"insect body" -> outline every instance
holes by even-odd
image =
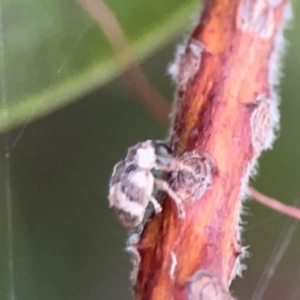
[[[155,178],[152,172],[153,170],[166,171],[171,171],[173,165],[169,163],[172,159],[170,155],[165,157],[161,155],[156,154],[156,147],[164,144],[151,140],[139,143],[134,146],[129,148],[126,157],[115,165],[112,176],[110,181],[109,198],[110,205],[116,212],[119,219],[124,226],[128,228],[133,228],[139,226],[143,221],[147,206],[151,202],[154,207],[155,213],[161,212],[161,206],[153,196],[154,188],[167,192],[177,205],[181,218],[184,214],[181,203],[182,201],[163,179]]]

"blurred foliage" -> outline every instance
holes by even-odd
[[[75,101],[88,92],[106,83],[120,73],[120,67],[114,61],[110,47],[102,33],[95,23],[79,5],[75,0],[44,0],[40,1],[30,0],[22,2],[14,0],[3,2],[2,7],[2,20],[4,41],[4,66],[0,66],[0,71],[5,81],[4,85],[8,99],[7,109],[1,106],[0,115],[0,131],[4,130],[37,118]],[[141,59],[145,57],[166,43],[191,23],[190,16],[197,6],[198,0],[188,0],[183,2],[179,0],[169,0],[159,1],[145,0],[141,1],[131,0],[122,1],[116,0],[110,0],[106,2],[115,14],[125,32],[136,55]]]
[[[145,139],[165,138],[166,130],[134,100],[134,96],[119,78],[101,86],[120,73],[110,55],[110,49],[100,31],[81,8],[72,0],[28,0],[24,1],[2,0],[2,21],[4,38],[5,70],[1,66],[1,75],[5,82],[8,110],[1,107],[0,118],[0,129],[15,128],[0,137],[0,300],[12,300],[9,270],[7,223],[9,201],[12,206],[14,280],[16,300],[104,300],[131,299],[128,276],[130,268],[127,254],[123,251],[126,234],[107,204],[107,186],[112,167],[124,154],[128,146]],[[150,57],[142,66],[151,81],[168,99],[172,99],[173,88],[166,74],[166,67],[173,57],[176,44],[182,39],[183,28],[191,22],[191,16],[199,11],[198,1],[185,1],[115,0],[108,3],[117,15],[136,52],[140,58]],[[300,108],[299,93],[300,61],[299,57],[300,41],[300,1],[294,1],[295,22],[286,35],[290,44],[284,64],[283,79],[280,87],[282,119],[280,137],[274,146],[274,150],[263,155],[255,183],[260,190],[289,204],[300,198],[300,162],[299,158],[300,140]],[[243,245],[250,245],[249,251],[251,255],[244,261],[248,266],[243,278],[235,280],[232,290],[237,299],[250,299],[283,227],[289,219],[253,201],[248,201],[245,205]],[[272,280],[264,299],[280,300],[284,299],[299,300],[300,261],[299,256],[300,232],[299,227],[291,244]],[[177,40],[166,47],[162,47],[176,36]],[[27,125],[29,120],[33,120],[44,115],[45,117]],[[8,112],[8,123],[5,125],[5,111]],[[71,105],[65,106],[76,99],[81,100]],[[160,48],[159,52],[154,56],[149,55]],[[64,106],[53,114],[46,114]],[[6,169],[8,163],[10,177]]]

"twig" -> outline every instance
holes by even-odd
[[[274,210],[286,215],[294,218],[300,220],[300,209],[287,205],[275,199],[265,195],[256,190],[252,187],[247,188],[249,192],[249,196],[253,197],[255,200],[268,207]]]
[[[168,116],[170,109],[170,105],[164,98],[149,82],[143,71],[141,69],[138,62],[133,53],[118,21],[114,14],[104,1],[100,0],[78,0],[79,4],[89,13],[91,17],[95,19],[99,27],[103,31],[114,51],[115,57],[118,63],[125,69],[129,66],[131,67],[123,72],[123,79],[138,97],[140,101],[152,115],[154,115],[159,122],[165,125],[168,124]]]

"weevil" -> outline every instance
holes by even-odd
[[[126,157],[115,165],[110,181],[109,188],[109,198],[110,207],[114,209],[121,223],[127,228],[135,228],[142,224],[149,202],[153,205],[156,214],[161,212],[162,208],[160,204],[153,195],[154,189],[160,190],[166,192],[175,202],[178,208],[180,218],[184,218],[184,211],[182,205],[182,200],[170,187],[166,180],[154,175],[154,170],[158,171],[169,172],[173,171],[176,167],[175,159],[168,153],[165,155],[157,154],[157,150],[161,145],[170,153],[168,146],[160,141],[147,140],[129,148]]]

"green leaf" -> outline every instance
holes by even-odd
[[[113,58],[111,49],[104,36],[95,23],[81,7],[73,0],[36,0],[19,1],[13,0],[2,3],[2,18],[0,27],[3,44],[1,51],[0,75],[2,100],[0,104],[0,131],[4,131],[48,114],[77,100],[83,95],[105,84],[117,76],[122,71]],[[141,1],[131,0],[122,1],[118,0],[111,0],[107,3],[116,15],[138,58],[143,59],[168,42],[191,23],[191,16],[199,10],[199,0],[167,0],[161,1],[145,0]]]

